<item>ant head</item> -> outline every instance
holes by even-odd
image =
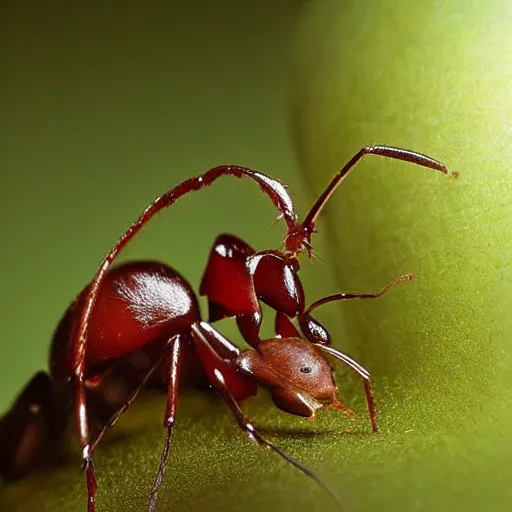
[[[297,338],[277,338],[262,341],[256,350],[243,351],[239,357],[238,365],[241,371],[269,390],[276,405],[281,409],[292,414],[310,417],[315,416],[315,411],[325,405],[336,407],[338,403],[336,398],[337,390],[330,365],[314,345],[307,341]]]

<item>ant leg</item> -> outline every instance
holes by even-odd
[[[339,503],[337,497],[321,479],[310,470],[285,453],[276,446],[262,437],[256,430],[250,421],[243,413],[238,402],[251,395],[241,396],[237,387],[237,383],[229,373],[233,371],[233,364],[240,354],[239,349],[228,340],[224,340],[219,344],[220,334],[216,337],[209,335],[210,331],[214,331],[207,323],[192,324],[192,332],[197,351],[203,350],[209,353],[210,357],[217,360],[216,364],[210,369],[207,360],[202,358],[203,364],[211,383],[220,393],[234,415],[240,427],[248,434],[249,438],[261,445],[269,448],[291,465],[313,480],[330,494]],[[221,348],[223,353],[218,353],[216,348]],[[229,358],[221,359],[224,355],[229,355]]]
[[[80,443],[82,450],[83,469],[86,474],[87,492],[88,512],[95,512],[95,497],[97,489],[97,485],[90,447],[89,427],[88,423],[86,401],[86,390],[83,375],[75,377],[75,418],[78,426]]]
[[[83,465],[86,476],[88,496],[88,512],[95,512],[95,496],[97,489],[97,485],[92,458],[92,452],[96,447],[105,434],[117,421],[122,414],[128,409],[150,378],[154,372],[166,358],[168,354],[166,349],[173,339],[172,337],[166,344],[161,357],[150,369],[122,407],[116,412],[95,438],[90,444],[88,425],[86,412],[85,391],[85,384],[79,382],[76,393],[77,415],[81,445],[83,450]]]
[[[244,414],[235,398],[233,396],[222,374],[218,369],[214,369],[212,383],[219,392],[235,417],[240,428],[245,432],[251,440],[256,442],[260,445],[270,449],[294,467],[313,480],[331,495],[338,504],[341,505],[338,499],[331,489],[313,472],[294,459],[272,443],[262,437],[248,418]]]
[[[276,312],[275,323],[274,329],[277,335],[282,338],[300,338],[301,336],[288,316],[280,312]]]
[[[193,323],[191,327],[192,338],[195,350],[201,362],[203,368],[210,383],[214,377],[214,371],[220,370],[229,384],[232,394],[237,401],[241,402],[248,398],[257,394],[257,384],[252,380],[247,379],[239,373],[235,363],[239,359],[241,352],[238,347],[225,338],[218,332],[205,322]]]
[[[290,253],[295,254],[306,251],[311,258],[311,237],[315,230],[315,223],[321,211],[337,188],[341,184],[348,174],[361,159],[366,155],[374,155],[396,160],[404,161],[440,172],[446,175],[450,175],[457,179],[458,173],[449,171],[444,164],[434,159],[423,154],[400,148],[378,145],[372,145],[361,148],[335,176],[334,176],[325,189],[315,202],[301,223],[294,226],[288,225],[288,231],[284,243],[285,250]]]
[[[182,350],[181,348],[182,336],[177,334],[171,341],[168,392],[166,415],[164,425],[167,429],[167,434],[158,470],[149,499],[148,512],[155,512],[156,506],[158,491],[163,479],[166,467],[166,463],[171,441],[175,421],[175,417],[178,400],[180,373],[182,357]]]
[[[141,390],[145,387],[152,376],[168,356],[167,348],[174,338],[171,338],[166,344],[160,357],[147,372],[128,398],[122,406],[115,413],[102,428],[100,431],[91,443],[90,453],[92,453],[106,433],[112,428],[117,421],[133,403],[139,394]]]
[[[216,356],[228,361],[233,361],[240,356],[240,350],[238,347],[228,340],[206,322],[201,322],[198,324],[192,324],[192,332],[200,339],[202,343],[210,347]]]
[[[241,315],[236,317],[236,322],[242,336],[247,343],[254,348],[257,348],[261,340],[259,334],[260,329],[262,321],[262,312],[263,311],[259,310],[252,313]]]
[[[20,394],[11,408],[4,417],[0,419],[0,475],[5,480],[17,480],[46,462],[52,455],[57,443],[61,440],[67,423],[69,411],[67,389],[61,388],[46,372],[38,372],[29,382]]]
[[[394,147],[375,145],[362,147],[337,174],[333,178],[324,191],[314,204],[306,216],[301,226],[311,233],[314,229],[315,222],[320,212],[334,192],[350,171],[365,155],[376,155],[391,159],[404,161],[440,172],[444,174],[450,174],[445,165],[434,159],[423,154],[404,149]]]
[[[331,341],[328,331],[315,319],[311,316],[311,312],[319,306],[331,302],[350,299],[376,299],[381,297],[393,287],[406,281],[410,281],[415,277],[410,273],[399,277],[385,286],[378,293],[341,293],[325,297],[315,302],[308,308],[304,312],[299,315],[299,324],[304,335],[310,342],[321,345],[330,345]]]
[[[362,378],[364,386],[366,398],[370,419],[371,427],[374,432],[378,431],[376,411],[370,373],[364,368],[351,358],[345,354],[328,346],[318,344],[317,346],[328,353],[332,356],[341,361],[351,368],[356,373]]]

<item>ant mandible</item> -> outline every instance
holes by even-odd
[[[151,203],[108,252],[91,282],[69,307],[54,333],[50,354],[50,375],[40,372],[31,380],[0,424],[0,473],[6,480],[19,478],[39,464],[64,431],[68,408],[65,404],[72,404],[78,429],[87,484],[88,512],[94,512],[97,486],[91,454],[103,436],[134,401],[141,389],[152,382],[167,386],[167,406],[164,424],[167,434],[158,470],[149,499],[149,511],[155,511],[158,489],[162,481],[174,426],[180,380],[185,372],[202,372],[228,405],[240,427],[254,441],[269,448],[325,488],[325,484],[314,474],[264,438],[240,409],[240,403],[257,392],[257,385],[268,389],[276,406],[291,414],[313,418],[317,410],[326,405],[353,416],[353,412],[337,400],[338,389],[326,356],[332,356],[349,366],[363,380],[372,431],[377,432],[377,419],[369,372],[348,356],[332,348],[329,333],[311,314],[318,306],[340,300],[378,298],[394,285],[413,278],[411,274],[400,277],[376,293],[341,293],[323,298],[306,308],[303,289],[298,276],[298,256],[305,252],[311,257],[311,238],[318,215],[336,189],[359,160],[367,154],[408,162],[448,174],[443,164],[427,156],[407,150],[385,146],[368,146],[363,148],[336,174],[302,221],[298,222],[291,199],[282,183],[258,171],[238,166],[217,166],[200,176],[186,180]],[[110,268],[118,254],[153,216],[190,192],[200,190],[225,175],[251,178],[272,201],[287,226],[283,249],[256,251],[234,235],[221,234],[214,242],[199,293],[208,297],[209,323],[201,320],[197,299],[188,281],[166,264],[154,261],[139,261]],[[234,317],[243,339],[253,348],[242,351],[209,324],[225,317]],[[261,301],[275,310],[275,338],[261,340],[259,334],[262,318]],[[115,390],[116,375],[137,381],[135,389],[122,393],[114,403],[107,403],[109,381]],[[94,414],[103,417],[103,428],[91,439],[88,407],[92,402]],[[135,371],[128,359],[141,351],[149,362],[144,370]],[[291,319],[297,319],[301,334]]]

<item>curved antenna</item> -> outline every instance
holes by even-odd
[[[301,224],[292,229],[289,228],[285,241],[285,250],[293,254],[307,251],[310,255],[310,246],[311,236],[315,231],[315,223],[321,211],[332,195],[337,188],[356,164],[366,155],[376,155],[395,160],[405,161],[446,174],[450,174],[454,177],[458,177],[458,173],[449,171],[444,164],[434,159],[423,154],[408,150],[394,147],[379,145],[373,145],[362,147],[332,179],[324,191],[315,202],[305,217]]]
[[[318,300],[309,306],[309,308],[304,312],[303,316],[307,316],[316,308],[324,304],[339,300],[356,299],[374,299],[379,298],[392,288],[404,282],[411,281],[415,278],[411,272],[407,274],[399,277],[385,286],[377,293],[341,293],[328,296]]]
[[[376,410],[374,400],[374,396],[371,381],[371,375],[367,370],[354,360],[347,355],[331,347],[319,344],[315,344],[316,347],[328,353],[335,358],[341,361],[348,366],[363,379],[363,381],[372,430],[376,433],[378,431]]]
[[[243,167],[235,166],[221,166],[211,169],[202,175],[184,181],[163,195],[156,198],[142,213],[139,217],[118,240],[105,257],[98,268],[85,297],[82,309],[71,339],[71,343],[73,354],[76,414],[76,418],[82,449],[82,455],[87,476],[88,488],[88,512],[95,512],[94,497],[96,490],[96,485],[89,443],[89,429],[87,413],[84,378],[86,354],[86,341],[92,312],[105,277],[114,260],[131,239],[160,211],[170,206],[189,192],[199,190],[210,185],[220,177],[230,175],[238,178],[247,177],[256,182],[264,193],[268,195],[286,223],[289,230],[295,228],[297,219],[292,201],[283,184],[258,171]]]

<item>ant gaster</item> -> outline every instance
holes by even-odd
[[[159,383],[167,387],[167,406],[164,424],[167,434],[159,467],[149,499],[149,511],[155,511],[158,488],[162,481],[174,426],[180,379],[200,372],[220,394],[233,413],[239,425],[252,440],[271,449],[301,471],[326,488],[318,477],[264,438],[240,409],[240,403],[257,392],[257,385],[266,388],[278,408],[295,415],[312,418],[321,407],[331,407],[353,416],[353,412],[337,400],[338,390],[327,357],[334,357],[347,365],[363,380],[372,431],[378,431],[370,374],[350,357],[332,348],[328,331],[311,315],[315,308],[330,302],[351,299],[378,298],[394,285],[413,278],[410,274],[396,279],[377,293],[341,293],[321,299],[306,308],[303,289],[298,276],[298,256],[305,251],[311,257],[311,239],[319,213],[347,174],[364,155],[375,155],[405,161],[448,174],[446,167],[434,159],[411,151],[385,146],[369,146],[363,148],[336,174],[302,221],[298,222],[291,199],[282,183],[258,171],[238,166],[215,167],[201,176],[188,179],[153,201],[121,237],[105,257],[91,282],[70,306],[56,329],[50,350],[50,375],[40,372],[31,380],[0,424],[0,473],[6,480],[19,478],[38,465],[61,437],[66,424],[67,403],[72,405],[78,429],[87,484],[88,512],[94,512],[97,486],[91,454],[105,433],[133,402],[141,389],[151,383]],[[252,179],[272,201],[287,226],[283,249],[256,251],[234,235],[221,234],[214,242],[199,292],[208,298],[209,323],[202,321],[196,296],[187,280],[166,264],[154,261],[139,261],[111,267],[118,254],[153,216],[190,192],[200,190],[225,175]],[[242,351],[209,324],[226,317],[234,317],[243,339],[253,348]],[[259,333],[262,320],[261,301],[275,310],[275,338],[261,340]],[[117,376],[124,375],[137,382],[136,387],[112,397]],[[143,371],[130,364],[131,357],[142,352],[149,362]],[[92,440],[90,425],[91,415],[102,418],[102,427]],[[291,320],[296,319],[301,333]]]

